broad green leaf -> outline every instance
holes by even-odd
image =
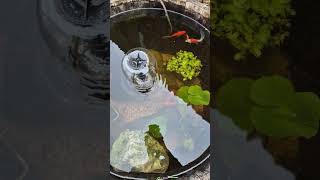
[[[280,137],[296,136],[300,136],[301,128],[303,128],[300,123],[293,118],[297,115],[288,108],[277,107],[273,108],[265,108],[256,106],[252,108],[251,117],[253,123],[258,131],[264,134],[269,136]]]
[[[274,108],[260,107],[254,107],[252,110],[252,120],[255,126],[258,131],[270,136],[281,137],[288,137],[292,136],[296,137],[303,136],[307,138],[314,136],[318,132],[320,116],[320,101],[318,97],[314,93],[304,92],[302,93],[295,93],[294,99],[289,106],[278,107]]]
[[[210,101],[210,92],[206,90],[202,92],[202,98],[204,101],[203,105],[209,105]]]
[[[272,107],[281,106],[286,106],[291,103],[292,100],[294,96],[294,90],[293,86],[288,79],[285,78],[280,76],[270,76],[266,77],[263,77],[257,80],[252,86],[250,96],[253,101],[257,104],[263,106],[274,106]]]
[[[189,86],[191,87],[185,86],[181,87],[177,92],[177,95],[181,98],[187,103],[189,103],[195,105],[208,105],[210,102],[210,92],[208,91],[203,91],[201,87],[197,85],[193,85],[195,86]]]
[[[251,86],[254,81],[250,79],[246,78],[238,78],[229,81],[222,87],[219,90],[217,94],[217,107],[220,112],[225,115],[231,118],[240,128],[248,130],[252,130],[253,128],[252,121],[251,123],[250,116],[250,112],[253,104],[251,102],[249,97],[249,93],[251,88]]]
[[[296,118],[295,116],[296,121],[299,121],[304,128],[301,130],[305,130],[301,132],[305,137],[309,138],[313,136],[318,132],[320,116],[320,102],[319,98],[316,94],[309,92],[301,92],[297,93],[296,94],[295,103],[291,105],[292,109],[296,112]]]
[[[315,94],[311,92],[298,92],[296,93],[296,97],[297,103],[296,101],[295,105],[299,105],[297,106],[301,108],[298,110],[302,111],[301,113],[309,113],[305,115],[313,119],[320,120],[320,101],[319,97]]]
[[[196,85],[192,86],[190,86],[188,90],[188,94],[193,95],[198,95],[202,93],[202,88],[200,86]]]
[[[188,93],[189,87],[188,86],[184,86],[180,88],[177,92],[177,96],[179,96],[181,98],[187,103],[189,102],[188,97]]]
[[[208,102],[204,99],[203,98],[203,97],[199,95],[193,96],[190,95],[188,98],[189,102],[194,105],[202,105],[207,103]]]

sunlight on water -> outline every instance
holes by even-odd
[[[127,86],[125,77],[123,71],[121,71],[121,63],[125,53],[118,46],[118,45],[111,41],[110,46],[111,52],[110,56],[111,74],[111,93],[110,97],[111,107],[111,136],[110,143],[111,147],[120,134],[128,129],[131,130],[139,130],[144,132],[148,131],[149,124],[157,124],[160,128],[161,133],[163,137],[163,143],[168,150],[179,162],[183,167],[196,159],[209,147],[210,139],[210,124],[199,115],[195,111],[191,106],[189,106],[178,97],[174,95],[171,91],[167,89],[163,82],[156,83],[154,90],[147,94],[138,93],[132,86]],[[121,170],[127,171],[127,168]]]

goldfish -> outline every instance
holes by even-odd
[[[162,37],[163,39],[168,38],[179,37],[184,35],[185,36],[186,35],[186,31],[180,31],[173,33],[173,34],[168,36],[164,36]]]
[[[203,32],[204,31],[199,32],[201,33],[201,38],[199,39],[191,38],[190,39],[188,35],[185,37],[187,37],[185,41],[186,42],[192,44],[197,44],[203,41],[205,36]]]
[[[192,44],[196,44],[201,42],[201,39],[188,38],[188,40],[187,38],[185,42]]]

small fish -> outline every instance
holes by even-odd
[[[191,38],[190,39],[188,35],[186,39],[185,42],[192,44],[197,44],[203,41],[205,36],[204,32],[203,31],[199,32],[201,33],[201,38],[199,39]]]
[[[185,42],[192,44],[196,44],[201,42],[201,39],[188,38],[188,40],[187,38]]]
[[[179,37],[185,35],[186,35],[186,31],[179,31],[175,33],[173,33],[172,35],[166,36],[161,37],[164,39],[168,38]]]

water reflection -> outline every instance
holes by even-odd
[[[50,87],[59,94],[64,94],[65,91],[69,93],[62,98],[68,102],[70,97],[74,97],[74,93],[73,89],[76,88],[81,92],[81,98],[91,103],[106,103],[103,101],[108,99],[109,71],[108,56],[109,48],[108,43],[109,39],[107,33],[108,25],[106,17],[106,13],[107,1],[101,1],[97,4],[92,1],[83,3],[77,1],[63,0],[56,0],[52,1],[38,0],[38,18],[41,34],[51,52],[60,62],[54,61],[53,66],[47,67],[41,67],[42,71],[44,70],[43,75],[46,79]],[[62,76],[51,77],[47,71],[53,71],[53,69]],[[57,86],[61,82],[65,83],[64,89],[59,89]],[[84,9],[89,12],[83,14]],[[74,83],[77,82],[82,85],[80,86]]]
[[[1,108],[0,112],[4,112],[4,117],[0,116],[0,132],[5,128],[9,129],[0,141],[4,141],[12,146],[12,151],[6,151],[1,144],[0,155],[0,180],[16,179],[23,171],[20,165],[16,164],[17,159],[13,157],[15,150],[28,164],[29,170],[23,180],[54,180],[71,179],[84,180],[101,178],[105,180],[105,164],[107,147],[106,143],[106,118],[108,114],[108,106],[93,106],[82,100],[82,96],[88,96],[80,83],[80,77],[69,64],[59,61],[55,52],[47,46],[47,41],[40,30],[36,5],[36,1],[15,0],[2,2],[0,17],[3,23],[0,30],[0,43],[1,85],[0,90]],[[11,168],[15,177],[11,176],[7,178],[8,168]],[[2,127],[2,120],[9,122]],[[42,2],[53,2],[58,0]]]
[[[111,90],[110,88],[111,96],[111,120],[110,124],[111,128],[110,137],[110,147],[112,146],[121,133],[127,131],[127,129],[134,131],[139,130],[144,132],[148,131],[149,125],[155,124],[159,126],[163,138],[162,139],[163,144],[170,153],[178,162],[179,166],[184,166],[199,158],[209,146],[210,140],[210,124],[199,115],[195,111],[191,106],[189,106],[167,89],[167,87],[163,80],[159,78],[155,85],[154,89],[146,95],[135,91],[134,87],[126,86],[126,81],[124,73],[121,70],[121,63],[125,53],[119,48],[117,44],[112,41],[110,43],[111,52],[110,56],[111,62]],[[128,172],[128,168],[119,169]],[[168,170],[175,170],[176,166]]]
[[[295,180],[295,175],[286,169],[275,163],[273,156],[264,148],[262,140],[259,138],[255,138],[248,140],[248,134],[246,131],[242,130],[235,125],[231,119],[221,114],[216,110],[212,109],[211,111],[211,115],[214,120],[215,128],[214,137],[215,157],[214,175],[213,179],[242,180],[257,180],[255,179],[264,180]]]

